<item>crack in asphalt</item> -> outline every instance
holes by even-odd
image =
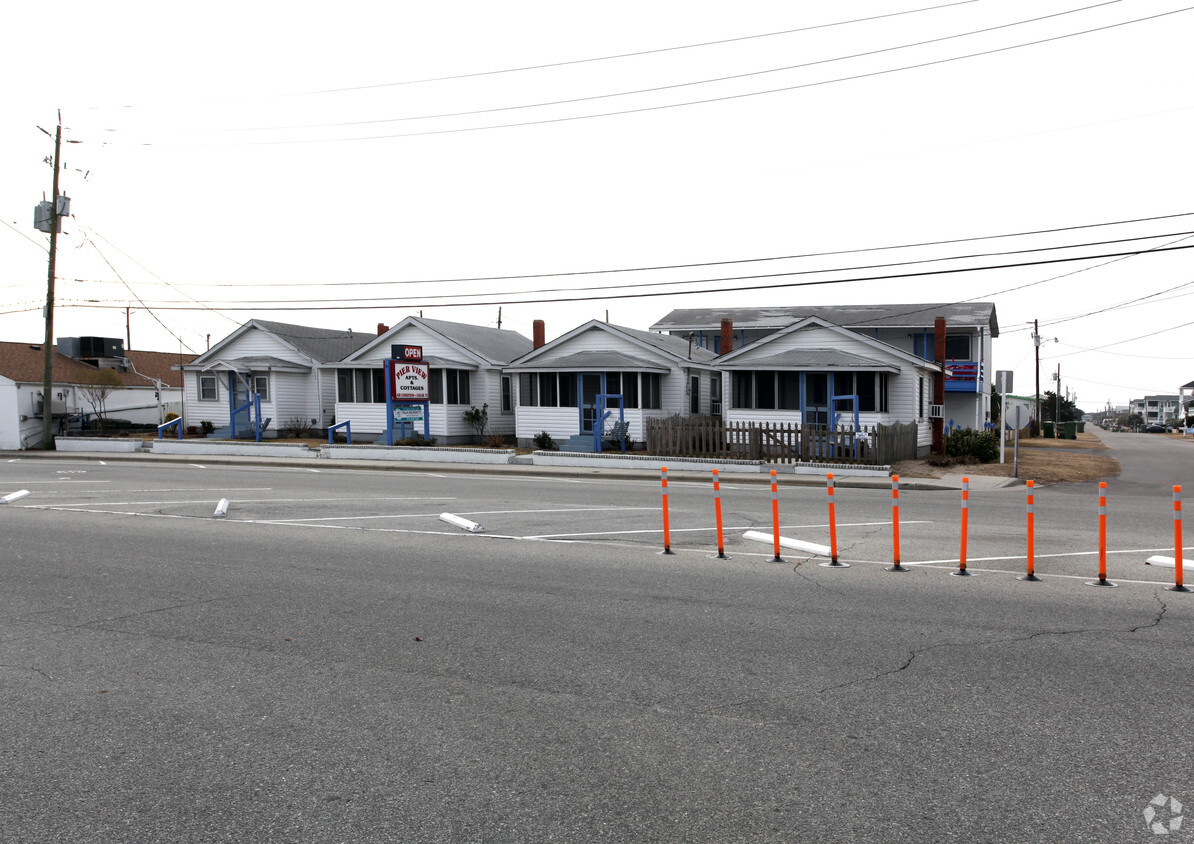
[[[972,648],[1007,645],[1030,641],[1040,637],[1078,635],[1092,633],[1124,633],[1131,634],[1160,626],[1168,606],[1155,592],[1154,597],[1159,606],[1153,621],[1125,630],[1102,628],[1083,628],[1071,630],[1038,631],[1025,636],[965,643],[944,642],[909,651],[907,657],[899,666],[867,676],[823,687],[819,689],[769,697],[747,699],[697,710],[697,714],[724,714],[724,710],[731,710],[754,704],[764,704],[819,695],[855,686],[874,682],[908,670],[920,656],[941,648]]]

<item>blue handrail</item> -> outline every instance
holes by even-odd
[[[340,428],[346,428],[347,444],[351,445],[352,441],[351,436],[351,420],[345,420],[347,421],[328,427],[328,443],[333,445],[333,432]]]
[[[161,425],[157,426],[158,438],[160,441],[163,437],[163,432],[172,426],[177,426],[177,438],[181,440],[183,436],[182,424],[182,417],[177,417],[177,418]]]

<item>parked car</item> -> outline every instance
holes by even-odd
[[[1160,424],[1154,423],[1144,427],[1144,432],[1149,433],[1164,433],[1168,432],[1168,428]]]

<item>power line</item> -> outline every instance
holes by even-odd
[[[876,77],[894,73],[925,68],[1009,51],[1095,33],[1133,24],[1150,21],[1192,10],[1194,6],[1078,31],[966,54],[813,82],[675,103],[587,114],[490,125],[335,138],[249,141],[168,143],[147,141],[129,141],[130,145],[152,147],[173,147],[260,146],[339,143],[442,135],[552,124],[659,111],[698,105],[717,103]]]
[[[588,288],[592,290],[613,291],[658,288],[726,281],[857,272],[863,271],[998,257],[1100,246],[1184,235],[1181,239],[1194,238],[1194,230],[1180,233],[1158,234],[1076,244],[1050,246],[907,261],[822,269],[796,270],[747,276],[737,276],[702,279],[685,279],[665,281],[601,285]],[[410,296],[411,300],[424,300],[432,298],[438,300],[467,299],[485,296],[504,296],[570,292],[575,288],[535,288],[496,292],[490,291],[445,294],[431,293]],[[307,299],[312,303],[345,301],[343,296],[332,299]],[[1148,249],[1130,254],[1135,255],[1154,250]],[[1044,281],[1038,281],[1031,284],[1040,284]],[[194,301],[199,301],[188,295]]]
[[[938,5],[822,24],[812,25],[784,30],[682,45],[601,56],[501,69],[424,78],[394,82],[298,92],[276,95],[280,97],[311,96],[388,88],[515,73],[637,57],[726,44],[819,30],[931,11],[977,2],[977,0],[961,0]]]
[[[120,275],[119,273],[99,248],[94,240],[89,240],[92,246],[121,282],[129,291],[129,292],[168,334],[178,341],[180,345],[184,347],[193,354],[195,354],[194,350],[187,346],[180,336],[176,335],[157,315],[152,308],[146,305],[143,301]]]
[[[903,244],[803,253],[789,255],[623,268],[506,275],[419,279],[402,279],[390,281],[336,281],[335,286],[413,285],[557,278],[592,275],[635,273],[723,266],[859,254],[968,243],[989,240],[1008,239],[1166,220],[1194,216],[1194,211],[1172,214],[1034,230]],[[327,286],[328,282],[284,282],[274,286],[290,287]],[[244,282],[206,283],[197,286],[213,287],[244,287]],[[76,281],[93,281],[85,279],[72,279]]]
[[[1115,4],[1122,0],[1106,0],[1092,5],[994,26],[888,47],[785,66],[711,78],[611,93],[569,98],[560,100],[461,111],[399,117],[340,122],[278,126],[241,127],[225,131],[286,131],[300,129],[339,128],[353,126],[361,126],[478,115],[572,104],[637,95],[726,82],[873,56],[992,32]]]
[[[489,306],[516,304],[539,304],[619,299],[655,298],[663,296],[679,296],[783,289],[844,284],[872,281],[895,280],[1036,266],[1129,255],[1152,254],[1190,249],[1193,245],[1164,247],[1160,249],[1070,257],[952,269],[941,269],[904,273],[868,276],[846,279],[832,279],[761,285],[751,285],[689,291],[655,291],[606,295],[519,299],[495,299],[477,302],[423,302],[422,307]],[[302,311],[311,310],[362,310],[389,307],[412,307],[410,301],[435,298],[430,296],[407,299],[372,300],[352,300],[358,303],[367,301],[371,304],[354,304],[284,305],[278,302],[270,302],[263,305],[221,305],[219,309],[228,311],[261,310]],[[751,280],[791,275],[786,273],[751,276],[741,276],[718,279],[695,280],[691,283],[715,281]],[[195,308],[175,305],[157,305],[158,310],[195,310]],[[88,307],[111,308],[120,306],[97,304]]]

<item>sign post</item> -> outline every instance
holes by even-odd
[[[391,347],[393,357],[385,361],[385,373],[387,416],[387,445],[393,445],[395,423],[399,425],[400,437],[406,437],[406,424],[411,422],[412,430],[418,421],[423,421],[423,437],[429,440],[429,366],[423,361],[422,346],[395,345]]]

